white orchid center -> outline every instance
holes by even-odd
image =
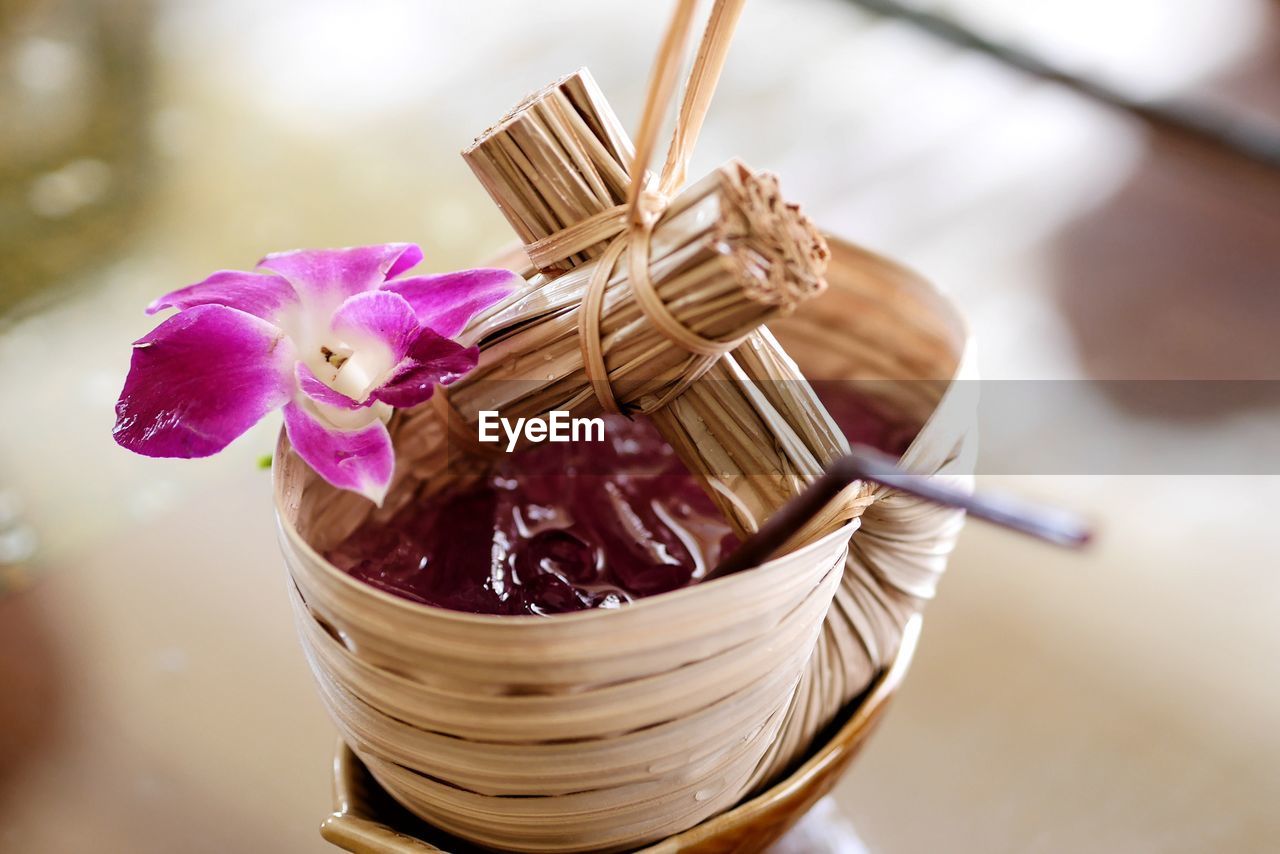
[[[320,352],[324,367],[315,373],[326,385],[354,400],[363,403],[375,389],[384,383],[395,366],[393,354],[380,341],[344,341],[322,346]]]
[[[392,355],[386,347],[375,344],[354,348],[344,344],[322,347],[321,353],[329,370],[318,376],[332,388],[358,402],[365,402],[372,392],[385,382],[392,368]]]

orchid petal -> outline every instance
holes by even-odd
[[[289,366],[294,350],[278,328],[248,313],[219,305],[199,305],[173,316],[134,344],[131,367],[116,408],[117,420],[112,434],[119,445],[145,456],[191,458],[208,456],[224,448],[271,410],[291,400],[294,384]]]
[[[474,316],[505,298],[524,282],[522,278],[510,271],[502,269],[483,268],[441,274],[398,279],[385,284],[382,289],[402,295],[412,305],[420,323],[447,338],[456,337]]]
[[[284,423],[289,440],[294,449],[309,466],[333,486],[358,492],[380,506],[389,487],[394,469],[394,450],[386,426],[379,419],[358,430],[339,430],[325,423],[301,404],[290,403],[284,407]]]
[[[365,405],[331,388],[319,379],[305,362],[299,360],[295,365],[295,375],[300,391],[313,401],[341,409],[355,410]]]
[[[423,253],[417,244],[392,244],[393,246],[400,245],[406,247],[388,269],[385,276],[386,280],[394,279],[416,266],[423,260]]]
[[[349,297],[332,316],[331,329],[338,336],[365,344],[375,341],[386,347],[391,354],[391,366],[405,357],[420,328],[417,317],[410,303],[398,294],[384,291],[372,291]]]
[[[335,305],[350,296],[377,288],[391,276],[397,276],[418,263],[422,257],[421,249],[413,244],[397,243],[371,246],[324,250],[300,250],[268,255],[259,262],[259,266],[275,271],[287,279],[304,300],[323,305]]]
[[[371,393],[371,399],[378,400],[400,409],[418,405],[431,397],[436,384],[447,385],[455,381],[475,367],[480,353],[478,347],[465,347],[424,327],[410,346],[407,356],[399,365],[389,381]]]
[[[200,282],[174,291],[154,301],[146,310],[149,315],[170,307],[183,310],[200,305],[224,305],[269,321],[273,320],[283,308],[298,303],[297,294],[286,279],[276,274],[225,270],[217,272]]]

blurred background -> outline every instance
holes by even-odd
[[[476,265],[511,235],[457,152],[528,91],[586,64],[626,121],[633,123],[667,3],[519,2],[0,0],[0,743],[0,851],[320,851],[334,740],[293,635],[262,455],[271,452],[279,422],[269,419],[216,458],[195,462],[143,460],[112,443],[113,407],[150,299],[222,267],[246,269],[269,250],[399,241],[420,242],[434,271]],[[1176,117],[1235,139],[1227,146],[955,43],[878,4],[836,0],[750,0],[697,154],[694,175],[733,155],[775,172],[820,225],[918,268],[952,295],[970,320],[984,376],[999,379],[1280,380],[1280,5],[1273,0],[919,0],[913,5],[1140,104],[1176,104]],[[1084,511],[1100,522],[1101,539],[1087,555],[1070,555],[981,526],[970,526],[928,617],[915,667],[884,726],[837,791],[838,806],[873,852],[1265,851],[1280,845],[1280,672],[1279,476],[1263,475],[989,475],[980,480]],[[1262,383],[1197,413],[1096,401],[1143,435],[1177,434],[1208,446],[1234,446],[1280,430],[1280,398]],[[1072,442],[1032,419],[1027,443]]]

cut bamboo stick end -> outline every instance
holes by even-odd
[[[462,156],[525,245],[531,244],[622,204],[626,199],[633,149],[625,130],[588,71],[583,67],[527,97],[463,151]],[[564,257],[543,259],[538,268],[548,272],[562,272],[602,254],[604,246],[602,239]]]
[[[737,197],[716,227],[714,236],[726,252],[733,257],[746,297],[762,304],[779,306],[782,311],[789,312],[804,301],[820,295],[826,288],[825,274],[830,254],[824,237],[797,205],[783,199],[776,176],[770,173],[753,173],[740,161],[733,161],[717,173],[727,179],[724,191]]]

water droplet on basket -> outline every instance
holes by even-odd
[[[710,799],[716,793],[710,789],[700,789],[695,794],[695,801],[701,802]]]
[[[666,774],[681,768],[685,763],[685,756],[677,756],[668,759],[663,762],[657,762],[651,763],[648,767],[647,772],[652,775],[657,775]]]

